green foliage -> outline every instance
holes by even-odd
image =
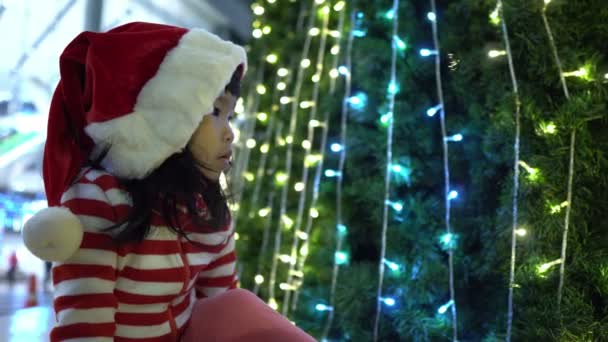
[[[553,0],[546,9],[564,72],[588,66],[591,78],[566,77],[570,98],[566,99],[542,19],[543,1],[503,0],[521,103],[521,160],[539,171],[535,178],[519,166],[518,226],[526,228],[527,236],[518,238],[515,273],[513,341],[608,341],[608,221],[605,214],[608,202],[608,92],[606,42],[608,38],[608,8],[603,0]],[[506,57],[488,58],[488,50],[505,50],[501,28],[490,23],[489,15],[497,5],[493,0],[454,0],[437,2],[447,134],[462,133],[464,141],[448,144],[451,185],[461,196],[451,202],[451,226],[459,240],[453,256],[460,341],[500,341],[505,340],[512,226],[515,101]],[[390,198],[404,203],[401,213],[390,210],[386,258],[402,266],[396,273],[386,268],[382,293],[396,299],[395,307],[382,306],[380,329],[382,341],[446,341],[451,339],[451,314],[437,314],[437,309],[449,300],[447,255],[438,241],[445,229],[443,154],[439,115],[429,118],[425,110],[438,104],[434,59],[419,56],[419,48],[432,48],[432,31],[426,17],[430,1],[399,1],[399,36],[409,47],[397,58],[397,73],[400,89],[395,98],[393,160],[408,168],[407,175],[392,178]],[[367,35],[355,39],[352,54],[352,91],[367,94],[367,105],[361,109],[349,109],[343,196],[343,218],[348,230],[344,249],[350,253],[350,263],[340,267],[331,340],[371,341],[375,313],[386,166],[387,130],[378,120],[388,110],[386,91],[390,76],[392,22],[383,16],[393,1],[347,1],[347,14],[354,9],[363,15],[358,25]],[[327,303],[335,248],[336,179],[322,178],[318,207],[322,215],[314,223],[298,308],[289,317],[316,337],[320,337],[327,313],[314,310],[315,303]],[[253,182],[244,189],[238,223],[242,287],[252,288],[266,220],[254,215],[273,193],[269,244],[279,226],[279,199],[282,188],[274,183],[274,172],[285,168],[285,148],[272,137],[269,170],[263,177],[259,201],[252,203]],[[279,66],[256,64],[268,51],[279,54],[282,66],[295,66],[300,60],[308,11],[310,0],[267,5],[263,21],[272,25],[272,33],[250,47],[251,75],[260,73],[269,87]],[[568,177],[571,137],[575,131],[573,188],[562,304],[557,309],[559,263],[540,276],[538,266],[560,258],[565,220]],[[344,79],[340,78],[332,95],[327,77],[321,80],[319,114],[330,111],[329,140],[338,141]],[[290,105],[278,105],[274,95],[259,96],[259,111],[268,112],[285,137],[290,121]],[[290,190],[301,177],[303,149],[295,148],[286,212],[295,218],[300,194]],[[298,110],[298,128],[294,139],[296,148],[305,136],[307,111]],[[270,247],[262,255],[261,273],[267,277],[273,255]],[[259,151],[253,151],[248,170],[254,173],[261,160]],[[325,167],[337,169],[338,154],[326,154]],[[267,136],[266,126],[259,124],[253,135],[259,142]],[[301,99],[309,99],[312,93],[313,82],[304,82]],[[292,232],[285,231],[282,253],[289,253]],[[310,56],[315,56],[320,41],[312,39]],[[341,40],[340,64],[344,63],[346,40]],[[286,94],[293,94],[295,75],[291,75]],[[286,267],[282,264],[276,279],[286,279]],[[261,287],[260,296],[267,300],[267,283]],[[343,39],[353,24],[346,20]],[[335,14],[330,21],[330,27],[338,26]],[[257,78],[249,77],[254,89]],[[324,71],[331,67],[326,57]],[[313,150],[320,145],[316,136]],[[303,78],[312,77],[312,69]]]

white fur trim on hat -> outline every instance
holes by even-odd
[[[142,88],[138,96],[133,112],[108,121],[89,124],[85,129],[87,133],[94,141],[96,154],[106,146],[110,147],[101,165],[117,177],[142,179],[149,174],[173,154],[182,151],[205,115],[212,112],[214,101],[223,91],[237,67],[242,64],[246,69],[246,54],[243,48],[201,29],[192,29],[183,35],[176,47],[169,51],[160,65],[156,74]]]
[[[60,207],[50,207],[42,210],[37,213],[25,223],[22,232],[23,241],[32,254],[43,260],[49,261],[62,262],[70,258],[80,246],[83,236],[83,228],[80,221],[71,211],[66,208]]]

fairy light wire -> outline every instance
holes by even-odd
[[[343,147],[340,153],[338,172],[338,176],[336,188],[336,227],[343,227],[342,208],[343,175],[346,153],[346,142],[348,109],[348,99],[351,94],[351,69],[352,65],[351,58],[354,26],[356,11],[353,7],[350,17],[350,27],[345,58],[346,67],[348,71],[345,76],[345,84],[344,97],[342,103],[342,108],[340,128],[340,143]],[[335,296],[337,281],[339,273],[339,266],[334,257],[334,259],[328,304],[333,309],[329,311],[322,333],[322,340],[327,339],[331,328],[336,310],[335,303]],[[336,232],[336,252],[341,250],[344,237],[340,232]],[[344,11],[341,12],[340,21],[342,23],[344,15]],[[342,30],[342,24],[340,24],[340,33]]]
[[[381,247],[379,263],[379,273],[376,303],[376,313],[374,322],[373,337],[374,342],[378,341],[379,335],[379,325],[381,313],[381,302],[384,272],[384,260],[386,252],[386,246],[388,222],[388,215],[391,175],[392,151],[393,131],[395,96],[395,92],[389,92],[389,112],[391,117],[388,122],[387,143],[387,149],[386,153],[387,159],[387,163],[385,177],[385,191],[383,205],[383,216],[381,242]],[[391,38],[391,69],[390,84],[396,83],[396,68],[397,46],[394,38]],[[396,37],[398,33],[398,16],[399,0],[393,0],[393,6],[392,10],[394,14],[393,21],[393,31],[391,37]]]
[[[450,222],[451,205],[449,193],[450,193],[450,176],[448,158],[448,143],[445,119],[445,110],[442,81],[441,68],[440,46],[438,37],[437,20],[431,20],[432,29],[435,54],[435,71],[437,92],[440,106],[439,110],[443,147],[443,158],[445,185],[444,191],[445,207],[445,215],[446,233],[452,235],[452,230]],[[448,248],[449,283],[452,320],[452,336],[453,341],[458,341],[457,316],[457,304],[455,296],[454,279],[454,273],[453,248]],[[430,0],[432,13],[437,13],[435,0]]]
[[[287,197],[289,189],[289,180],[291,176],[292,169],[293,147],[293,142],[287,144],[285,169],[287,179],[281,193],[279,223],[276,230],[274,242],[274,255],[272,261],[271,272],[269,282],[269,300],[275,300],[275,287],[278,262],[278,256],[280,252],[282,236],[282,232],[284,225],[283,217],[287,214]],[[291,113],[289,131],[289,136],[294,137],[297,125],[297,117],[299,100],[305,68],[300,63],[299,66],[291,106]],[[308,19],[305,39],[300,60],[304,60],[308,56],[308,52],[310,47],[311,37],[308,33],[312,27],[316,16],[317,3],[313,0],[310,12]]]
[[[293,273],[298,257],[298,248],[299,242],[298,237],[298,233],[301,229],[303,216],[306,205],[306,198],[309,180],[309,172],[307,162],[308,158],[311,154],[312,146],[305,149],[302,167],[302,173],[300,182],[305,186],[300,193],[296,221],[293,231],[291,254],[292,261],[289,265],[286,284],[292,285],[293,277]],[[309,112],[309,118],[307,128],[307,141],[312,144],[314,137],[314,132],[315,128],[310,121],[316,118],[318,106],[319,88],[321,82],[320,77],[323,72],[323,67],[327,37],[328,26],[331,10],[326,10],[322,16],[322,28],[318,52],[317,52],[315,76],[320,78],[313,84],[312,106]],[[287,315],[291,298],[292,291],[288,290],[284,292],[282,314]],[[324,151],[324,147],[321,148],[321,160],[323,159]],[[308,214],[308,220],[313,219]],[[323,7],[328,9],[330,7]]]
[[[505,45],[509,69],[513,90],[515,106],[515,129],[513,179],[512,204],[512,218],[511,241],[510,273],[509,277],[508,300],[507,330],[506,339],[507,342],[511,342],[513,315],[513,293],[515,286],[515,270],[517,242],[518,210],[519,178],[520,140],[521,125],[520,121],[521,113],[521,104],[517,77],[516,76],[508,31],[502,3],[502,0],[498,0],[497,4],[501,20],[501,28]]]
[[[561,306],[562,295],[564,283],[567,246],[567,239],[569,230],[570,216],[572,204],[572,194],[574,167],[574,154],[576,135],[576,131],[573,127],[570,137],[569,166],[567,186],[567,202],[566,211],[564,219],[564,227],[562,241],[560,271],[557,298],[558,311]],[[559,74],[564,94],[568,101],[570,97],[561,62],[550,25],[546,16],[547,2],[541,12],[541,13],[544,24],[549,40],[552,52]]]
[[[323,117],[321,141],[320,149],[322,157],[317,164],[316,167],[313,183],[312,195],[310,207],[315,208],[318,201],[320,184],[322,175],[325,157],[325,153],[327,142],[327,137],[329,129],[329,111],[325,110]],[[304,282],[304,266],[308,255],[304,254],[298,260],[296,270],[302,275],[300,282]],[[313,217],[308,215],[306,224],[305,233],[307,236],[311,236]],[[294,292],[294,298],[292,304],[291,310],[296,310],[300,291],[299,290],[300,286],[296,286],[296,290]],[[344,10],[340,10],[338,25],[338,32],[342,33],[344,18]],[[336,79],[332,78],[330,82],[329,97],[332,98],[335,91],[335,82],[331,83]],[[338,58],[339,54],[333,56],[332,67],[337,66]],[[308,248],[309,240],[306,240],[302,242],[303,244],[303,248]],[[339,44],[341,37],[341,33],[337,38],[337,43]]]

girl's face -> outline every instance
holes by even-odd
[[[234,139],[234,134],[230,122],[234,115],[234,110],[237,98],[229,92],[227,90],[215,100],[213,113],[205,115],[188,144],[189,149],[197,162],[202,173],[211,180],[218,180],[221,173],[229,168],[231,164],[232,152],[232,143]]]

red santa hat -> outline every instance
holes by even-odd
[[[60,57],[60,80],[52,99],[48,122],[48,129],[44,155],[43,172],[46,193],[49,206],[59,206],[61,196],[87,161],[107,152],[100,164],[117,178],[142,179],[158,167],[171,155],[183,150],[205,114],[213,112],[213,103],[222,92],[236,70],[240,67],[245,71],[247,66],[245,49],[201,29],[189,29],[152,23],[134,22],[116,28],[104,33],[83,32],[68,45]],[[57,221],[57,208],[53,208],[51,219],[39,214],[32,222],[38,226]]]

